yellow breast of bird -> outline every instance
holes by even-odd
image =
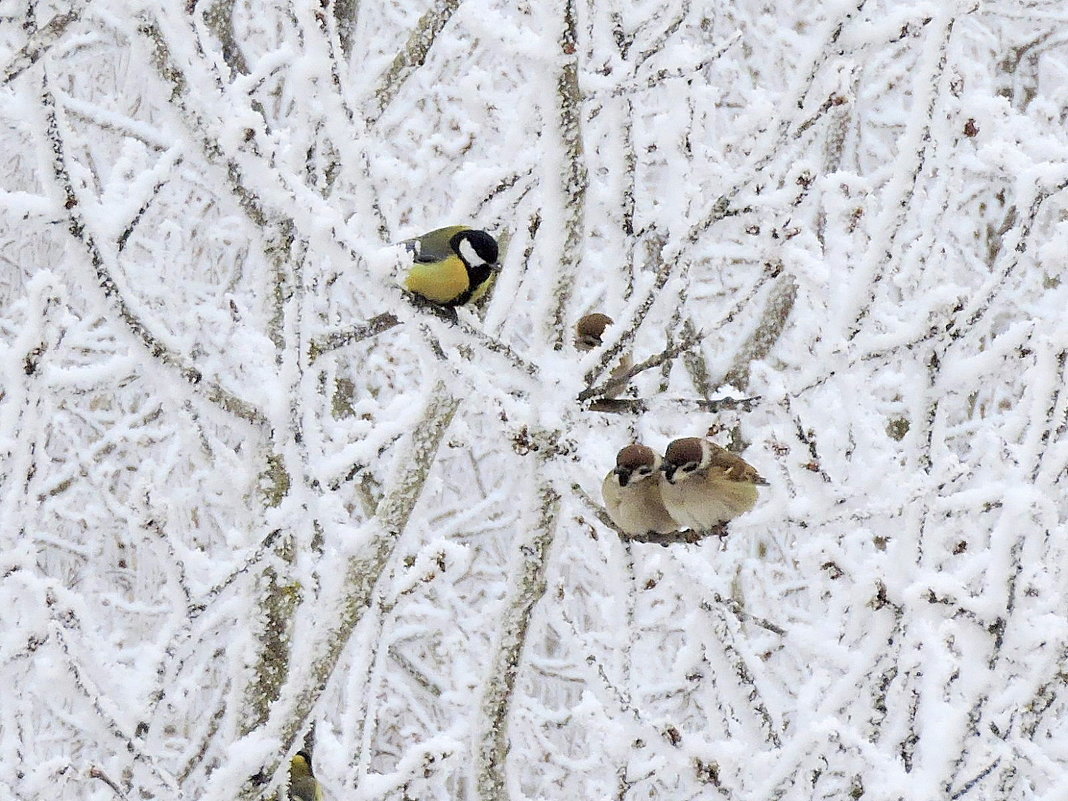
[[[466,268],[462,260],[457,256],[450,256],[443,260],[431,263],[416,263],[412,265],[405,282],[405,286],[408,290],[420,295],[435,303],[449,303],[468,290],[469,280]]]

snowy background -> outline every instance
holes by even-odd
[[[1068,11],[1061,0],[985,2],[524,1],[0,0],[0,683],[0,799],[252,799],[277,792],[294,749],[309,746],[329,799],[448,801],[604,799],[1063,799],[1068,793],[1066,546],[1068,439]],[[627,544],[598,520],[599,485],[618,448],[637,438],[654,447],[713,428],[772,482],[723,544]],[[390,242],[459,221],[476,223],[508,241],[502,276],[488,304],[451,326],[403,300]],[[641,374],[612,413],[577,399],[628,350],[639,361],[666,351],[680,354]],[[570,325],[592,309],[616,318],[604,350],[578,356],[568,343]],[[715,412],[708,399],[759,397],[758,402]]]

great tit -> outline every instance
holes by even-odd
[[[290,781],[289,798],[293,801],[324,801],[324,795],[321,785],[314,777],[311,766],[310,755],[304,751],[300,751],[292,757],[290,769]]]
[[[700,531],[716,531],[727,533],[722,524],[754,508],[758,495],[757,487],[768,483],[753,466],[737,455],[706,439],[691,437],[673,440],[669,445],[662,464],[661,496],[667,510],[680,526]]]
[[[651,532],[666,533],[675,531],[680,527],[669,514],[662,501],[660,491],[660,457],[650,448],[637,443],[623,448],[617,455],[615,468],[606,475],[602,484],[602,494],[609,516],[616,525],[627,534],[638,535]]]
[[[405,287],[410,291],[435,304],[447,307],[455,307],[481,298],[490,287],[499,268],[498,262],[499,252],[497,241],[486,232],[461,226],[450,226],[430,232],[406,243],[414,254],[414,261],[405,281]]]

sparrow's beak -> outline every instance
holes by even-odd
[[[671,465],[667,463],[663,463],[660,468],[663,472],[667,481],[672,484],[674,483],[673,478],[676,470],[675,466]]]
[[[631,471],[624,467],[617,466],[613,471],[613,472],[617,477],[618,482],[621,487],[626,487],[629,481]]]

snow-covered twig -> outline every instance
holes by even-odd
[[[699,343],[703,337],[703,333],[699,331],[693,331],[688,334],[684,334],[679,341],[660,352],[616,375],[599,385],[591,386],[579,393],[577,400],[583,401],[596,396],[605,394],[628,383],[633,377],[646,370],[656,367],[673,359],[681,353],[685,352]]]
[[[76,0],[67,12],[57,14],[50,19],[48,23],[33,32],[26,43],[12,56],[0,71],[0,86],[6,86],[40,59],[60,38],[72,24],[80,19],[82,13],[89,4],[89,0]]]
[[[731,385],[744,390],[748,387],[750,363],[764,359],[782,335],[792,312],[797,293],[797,284],[793,276],[784,271],[779,277],[772,289],[765,306],[760,322],[756,328],[739,347],[721,383]]]
[[[367,120],[368,128],[372,127],[376,121],[399,93],[405,82],[415,70],[423,65],[433,44],[460,4],[460,0],[435,0],[434,5],[423,14],[410,34],[405,46],[394,58],[389,67],[379,80],[378,84],[373,93],[377,107],[375,115]]]
[[[99,286],[126,327],[148,352],[150,356],[176,372],[184,381],[222,409],[239,418],[260,427],[266,426],[266,420],[262,413],[251,404],[213,382],[204,378],[202,372],[182,356],[166,346],[128,304],[112,274],[112,269],[92,234],[88,229],[80,211],[80,202],[69,173],[64,139],[60,129],[55,99],[46,82],[42,97],[53,156],[53,176],[64,197],[68,216],[68,231],[86,250]]]

